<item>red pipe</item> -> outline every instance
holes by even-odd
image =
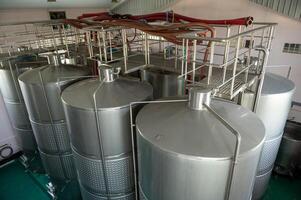
[[[246,17],[234,19],[218,20],[214,20],[200,19],[189,17],[175,13],[174,12],[174,16],[176,19],[191,22],[200,22],[210,24],[217,24],[234,25],[250,25],[249,23],[251,22],[252,24],[253,20],[253,17]]]
[[[83,14],[77,18],[80,19],[95,17],[92,19],[96,21],[110,20],[115,18],[119,18],[123,19],[123,17],[127,19],[136,20],[144,20],[149,22],[158,21],[180,22],[182,21],[191,22],[197,22],[209,24],[224,25],[245,25],[247,26],[253,23],[253,17],[247,17],[234,19],[216,20],[199,19],[195,18],[189,17],[175,13],[168,12],[168,13],[165,12],[155,13],[144,15],[138,15],[134,16],[128,15],[112,15],[107,12],[103,12],[99,13],[89,13]]]
[[[80,29],[84,28],[84,24],[83,26],[78,20],[72,19],[65,19],[64,22],[65,24],[69,24],[79,29]]]
[[[85,13],[78,17],[76,18],[81,19],[93,17],[100,16],[106,15],[104,16],[109,16],[109,13],[107,12],[101,12],[99,13]]]
[[[163,13],[155,13],[153,14],[136,16],[132,16],[129,18],[135,20],[139,20],[143,19],[147,21],[163,20],[167,20],[171,22],[178,22],[182,21],[193,22],[199,22],[209,24],[216,24],[235,25],[250,25],[253,21],[253,17],[247,17],[234,19],[218,20],[214,20],[200,19],[189,17],[175,13],[167,13],[169,14]]]
[[[92,20],[95,21],[100,21],[109,20],[113,20],[113,18],[112,17],[108,15],[109,16],[98,16],[93,18]]]

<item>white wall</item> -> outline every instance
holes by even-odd
[[[71,7],[75,8],[87,7],[91,8],[98,7],[108,7],[112,4],[111,0],[58,0],[54,2],[49,2],[46,0],[1,0],[1,3],[0,8],[4,8],[2,9],[9,8],[67,8]]]
[[[175,4],[171,9],[178,13],[194,17],[212,19],[217,19],[236,18],[246,16],[253,16],[256,21],[271,22],[275,22],[279,23],[275,32],[275,38],[272,45],[272,52],[271,52],[268,65],[272,66],[287,65],[292,66],[291,79],[295,82],[297,89],[294,97],[294,101],[301,102],[301,55],[282,53],[284,43],[301,43],[301,22],[289,18],[281,15],[269,9],[253,3],[248,0],[183,0]],[[273,70],[286,76],[286,70],[280,69],[282,70]]]
[[[105,9],[97,8],[93,9],[89,8],[72,8],[62,9],[43,8],[39,9],[0,9],[0,24],[6,24],[22,22],[26,22],[50,20],[49,11],[66,11],[66,18],[76,18],[80,15],[84,13],[101,12],[105,11]],[[12,51],[16,51],[16,48],[22,43],[28,46],[28,41],[32,41],[32,45],[37,46],[38,43],[36,43],[37,39],[34,33],[36,29],[31,25],[27,25],[26,28],[22,25],[18,25],[16,26],[0,26],[0,35],[5,35],[5,37],[0,37],[0,41],[1,47],[0,52],[7,52],[8,50]],[[19,34],[26,31],[24,30],[28,30],[32,34],[25,35]],[[43,27],[39,27],[39,31],[43,31]],[[15,47],[11,50],[10,47]],[[13,35],[17,34],[18,36]],[[50,32],[50,28],[48,31]]]
[[[66,11],[66,17],[69,18],[75,18],[80,15],[84,13],[96,12],[100,12],[105,11],[105,9],[99,8],[94,8],[96,9],[90,8],[73,8],[59,9],[51,8],[45,9],[46,8],[42,9],[0,9],[0,23],[7,23],[20,22],[35,21],[48,20],[50,19],[49,15],[49,11]]]

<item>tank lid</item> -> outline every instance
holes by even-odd
[[[181,74],[177,72],[174,68],[170,68],[162,67],[154,65],[150,65],[140,70],[145,71],[147,71],[151,73],[158,74],[163,75],[161,76],[170,75],[177,75]]]
[[[17,68],[16,67],[17,65],[18,69],[25,68],[33,68],[42,66],[46,64],[47,64],[47,62],[46,58],[41,57],[30,54],[29,55],[25,55],[13,57],[3,60],[0,61],[0,70],[10,70],[10,65],[13,70]]]
[[[67,57],[63,59],[62,62],[64,64],[69,64],[76,65],[77,64],[76,59],[75,57]]]
[[[104,81],[105,82],[112,82],[118,77],[121,70],[121,68],[115,67],[113,67],[107,64],[102,64],[99,60],[98,62],[98,67],[100,79]]]
[[[104,82],[101,88],[100,86],[101,80],[95,79],[89,79],[81,81],[70,86],[63,91],[62,95],[62,99],[65,105],[80,109],[94,110],[94,105],[93,96],[94,92],[96,97],[97,102],[96,102],[99,109],[103,109],[120,108],[126,106],[128,106],[131,102],[145,100],[152,97],[152,93],[153,91],[151,85],[147,83],[128,79],[120,77],[116,79],[112,82]],[[98,91],[95,93],[96,89]]]
[[[212,159],[216,160],[225,159],[230,159],[233,155],[235,148],[235,138],[229,130],[206,109],[200,110],[194,110],[188,107],[185,101],[180,103],[164,103],[150,104],[143,107],[136,117],[136,126],[138,130],[138,134],[145,140],[161,150],[176,156],[187,156],[192,159]],[[250,153],[263,144],[265,136],[265,129],[263,124],[259,118],[252,112],[242,107],[232,103],[219,100],[212,99],[210,105],[214,110],[235,128],[241,135],[241,141],[240,156],[245,153]]]
[[[191,109],[196,110],[201,110],[205,109],[205,108],[204,104],[209,105],[210,105],[211,99],[211,89],[208,89],[196,87],[191,87],[189,91],[189,96],[188,105]]]
[[[85,76],[90,75],[90,70],[89,72],[88,68],[76,66],[77,65],[60,65],[59,67],[52,65],[48,65],[46,66],[40,67],[27,71],[19,76],[19,81],[29,84],[41,84],[40,76],[39,73],[41,73],[45,84],[50,83],[54,83],[68,81],[72,80],[72,76],[75,79],[77,79],[81,77],[81,76]]]
[[[290,80],[284,77],[271,73],[266,73],[265,76],[262,90],[262,94],[263,96],[266,95],[276,94],[289,92],[295,89],[295,84]]]
[[[58,51],[53,51],[41,53],[40,52],[39,56],[47,58],[48,62],[48,64],[56,66],[58,66],[63,63],[61,61],[63,55],[65,55],[67,51],[65,50],[56,50]]]

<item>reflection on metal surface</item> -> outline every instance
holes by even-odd
[[[232,158],[235,147],[235,138],[223,124],[210,112],[206,109],[202,110],[194,110],[188,107],[187,102],[161,103],[160,102],[147,105],[138,113],[136,122],[138,153],[139,181],[140,189],[144,195],[143,199],[156,200],[209,199],[227,199],[226,190],[229,179],[229,172]],[[240,148],[238,160],[235,164],[233,179],[233,184],[230,191],[229,199],[241,199],[246,200],[250,199],[253,184],[261,149],[263,145],[264,135],[264,127],[262,123],[253,113],[234,104],[223,101],[216,100],[212,100],[210,106],[213,110],[240,133],[242,142]],[[245,127],[252,126],[252,131]]]
[[[85,68],[72,65],[61,65],[57,66],[53,65],[48,65],[43,67],[37,68],[24,73],[19,78],[19,82],[26,106],[28,110],[29,116],[37,142],[43,163],[46,171],[53,181],[64,181],[75,179],[76,175],[73,163],[72,153],[65,121],[63,109],[60,96],[62,90],[71,84],[83,78],[80,77],[89,75],[89,71]]]
[[[154,92],[154,98],[156,99],[173,96],[179,96],[184,95],[185,87],[185,82],[183,77],[181,78],[177,77],[180,75],[178,73],[171,71],[167,69],[156,67],[148,67],[150,68],[145,68],[141,70],[141,79],[148,82],[153,86]]]
[[[288,115],[291,106],[292,98],[293,94],[295,90],[295,86],[293,82],[283,77],[270,73],[266,73],[264,79],[262,90],[258,104],[255,112],[263,122],[265,126],[266,132],[266,137],[260,161],[257,171],[257,179],[262,176],[273,167],[278,151],[283,131]],[[259,199],[263,197],[265,190],[267,187],[269,176],[266,176],[265,181],[256,180],[253,193],[253,198]],[[242,106],[243,105],[247,107],[253,105],[255,96],[253,92],[249,91],[248,93],[243,94]]]
[[[134,200],[134,176],[132,154],[129,108],[131,102],[135,101],[152,99],[152,89],[149,84],[114,76],[116,71],[107,67],[100,66],[101,80],[97,79],[90,79],[78,82],[65,89],[62,94],[62,98],[72,145],[74,157],[82,194],[84,200],[116,199],[117,200]]]
[[[272,174],[273,168],[273,166],[271,166],[270,169],[266,170],[268,171],[260,175],[257,175],[256,178],[254,186],[252,200],[258,200],[262,199],[263,195],[265,192],[267,190],[269,181]]]
[[[279,151],[275,165],[276,165],[275,171],[281,174],[293,176],[299,174],[301,171],[301,156],[300,158],[301,152],[301,125],[297,123],[291,122],[288,121],[285,128],[283,138],[280,146]]]
[[[9,115],[10,120],[12,124],[16,134],[18,143],[30,160],[36,154],[37,150],[36,142],[34,138],[29,120],[27,111],[25,106],[18,81],[18,76],[29,70],[39,67],[46,64],[46,60],[33,54],[26,54],[22,56],[3,58],[0,62],[1,62],[0,73],[0,88],[4,99],[5,105]]]

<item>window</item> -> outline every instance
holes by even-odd
[[[51,20],[66,19],[66,12],[64,11],[50,11],[49,14]],[[58,26],[54,25],[53,24],[53,29],[55,29],[55,30],[59,28]],[[64,27],[67,28],[66,24]]]
[[[301,44],[290,43],[286,43],[284,44],[283,53],[299,54],[301,54]]]
[[[50,13],[49,11],[50,18],[51,20],[62,19],[66,19],[66,12],[64,11],[51,11]]]

